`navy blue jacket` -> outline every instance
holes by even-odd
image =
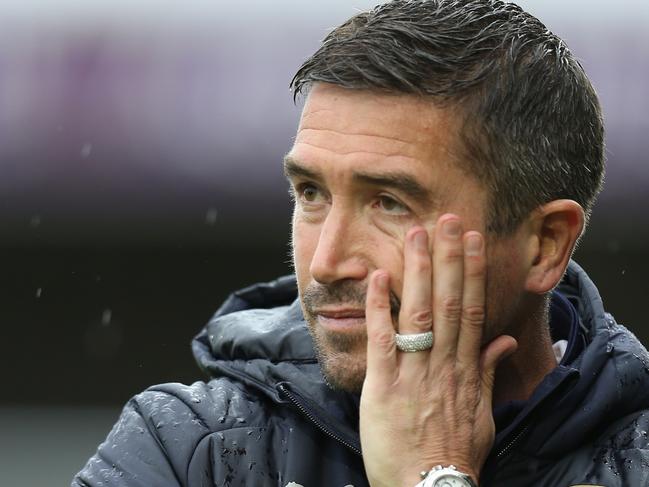
[[[192,343],[197,363],[212,379],[190,385],[170,384],[154,386],[130,400],[105,442],[71,483],[73,487],[125,486],[134,487],[290,486],[367,487],[357,430],[358,412],[357,397],[329,389],[323,380],[296,297],[295,279],[288,277],[242,290],[232,295]],[[533,396],[499,434],[482,474],[481,486],[566,487],[580,484],[635,487],[649,485],[649,355],[635,337],[605,312],[596,287],[576,264],[571,263],[560,288],[577,310],[586,346],[568,363],[561,363],[539,386]]]

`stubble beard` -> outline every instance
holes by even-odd
[[[366,372],[367,333],[365,324],[359,324],[358,329],[352,332],[338,333],[326,330],[318,324],[318,320],[315,310],[325,306],[342,306],[354,308],[365,308],[367,285],[351,281],[341,281],[327,285],[312,283],[300,292],[300,299],[304,317],[312,337],[315,353],[325,380],[332,389],[355,393],[361,392]],[[399,300],[392,292],[390,296],[391,310],[393,317],[398,315],[400,304]]]

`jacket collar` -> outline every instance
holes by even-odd
[[[633,335],[606,313],[596,287],[581,268],[572,261],[558,289],[575,307],[588,344],[570,363],[561,364],[543,380],[517,419],[513,434],[525,429],[525,435],[519,447],[533,454],[558,456],[570,451],[616,418],[649,406],[649,355]],[[331,404],[342,405],[344,410],[351,411],[357,403],[352,395],[330,390],[322,376],[316,360],[311,339],[296,298],[295,278],[285,277],[271,283],[254,286],[233,294],[193,342],[194,355],[200,367],[212,377],[223,375],[234,378],[266,394],[275,402],[287,402],[276,387],[280,384],[287,384],[324,420],[347,435],[354,435],[355,424],[348,424],[344,419],[330,415]],[[504,435],[499,442],[509,441]]]

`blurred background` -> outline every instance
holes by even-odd
[[[290,272],[287,261],[290,206],[280,164],[290,146],[299,114],[287,86],[298,65],[316,48],[329,29],[375,1],[347,0],[253,0],[241,3],[219,1],[123,0],[3,0],[0,4],[0,292],[1,299],[0,484],[32,487],[66,485],[103,439],[128,398],[152,384],[169,381],[193,382],[202,378],[192,359],[188,344],[231,290]],[[643,0],[622,0],[614,4],[601,0],[520,2],[566,41],[585,66],[602,98],[608,131],[608,174],[606,187],[576,258],[599,285],[608,309],[649,344],[642,304],[647,298],[649,231],[647,214],[649,134],[649,5]]]

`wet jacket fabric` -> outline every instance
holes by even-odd
[[[136,487],[209,487],[216,486],[367,487],[357,430],[358,412],[357,396],[331,390],[323,380],[313,350],[311,339],[297,303],[295,279],[288,277],[266,284],[257,285],[232,295],[192,343],[195,359],[211,380],[190,385],[168,384],[154,386],[130,400],[105,442],[71,483],[73,487],[123,486]],[[586,344],[573,361],[561,364],[547,376],[507,429],[500,433],[482,474],[481,486],[565,487],[582,484],[615,487],[649,486],[649,355],[635,337],[605,312],[596,288],[580,267],[572,262],[559,289],[576,308]]]

